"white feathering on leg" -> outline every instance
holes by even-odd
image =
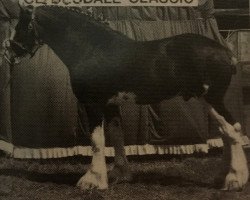
[[[242,147],[241,133],[240,131],[242,126],[238,123],[234,124],[233,126],[226,121],[224,117],[219,114],[211,105],[207,104],[208,111],[211,117],[217,121],[220,125],[219,129],[222,134],[222,138],[224,143],[224,165],[223,169],[222,174],[226,174],[224,179],[223,190],[242,190],[248,181],[249,174],[246,157],[244,151]]]
[[[84,190],[89,189],[97,188],[98,189],[107,189],[108,187],[107,169],[106,165],[104,152],[105,144],[104,128],[102,123],[102,126],[96,127],[93,132],[91,136],[92,142],[92,147],[93,153],[92,162],[90,166],[90,168],[84,176],[78,181],[77,186]]]

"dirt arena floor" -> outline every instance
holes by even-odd
[[[210,155],[188,156],[176,157],[160,156],[130,157],[131,167],[133,174],[133,181],[130,183],[126,183],[115,185],[111,185],[108,190],[103,191],[93,190],[84,192],[75,187],[76,181],[87,171],[87,164],[90,160],[88,158],[76,157],[64,159],[38,160],[19,160],[10,158],[2,154],[0,157],[0,200],[100,200],[104,199],[111,200],[158,200],[162,199],[167,200],[250,200],[250,182],[242,192],[227,192],[218,190],[213,187],[213,180],[221,163],[220,157],[217,152]],[[247,156],[250,164],[250,152],[248,149]]]

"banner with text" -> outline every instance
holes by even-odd
[[[20,0],[19,3],[24,6],[33,5],[31,6],[36,6],[51,5],[76,7],[89,6],[174,6],[183,7],[198,6],[198,0]]]

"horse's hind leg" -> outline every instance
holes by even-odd
[[[224,145],[223,154],[223,165],[224,165],[217,181],[220,180],[220,187],[225,190],[241,190],[245,185],[247,183],[249,174],[248,169],[246,157],[244,151],[242,147],[241,130],[240,124],[235,122],[235,121],[231,115],[224,106],[223,99],[226,90],[226,86],[224,89],[220,87],[216,88],[212,88],[205,97],[206,101],[206,105],[209,115],[217,122],[219,126],[219,130],[221,134]]]
[[[83,177],[78,181],[77,186],[78,186],[83,190],[91,189],[95,188],[100,189],[108,189],[107,169],[105,160],[105,156],[104,152],[105,144],[104,130],[103,123],[103,106],[101,105],[89,105],[85,107],[87,108],[86,109],[89,121],[89,130],[91,134],[92,150],[93,154],[92,158],[92,162],[89,169]]]
[[[109,182],[114,184],[115,183],[126,182],[130,181],[132,177],[131,174],[125,152],[124,145],[124,135],[122,130],[121,121],[120,109],[118,105],[114,105],[110,104],[112,105],[107,105],[105,109],[105,123],[107,127],[110,137],[110,139],[115,151],[114,165],[113,170],[109,171],[108,176]]]

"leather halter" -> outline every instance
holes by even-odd
[[[43,45],[43,41],[40,39],[39,34],[37,28],[37,24],[35,20],[35,7],[32,12],[31,19],[30,24],[29,22],[28,29],[29,33],[33,31],[34,33],[34,37],[35,37],[34,41],[34,45],[32,49],[31,50],[26,47],[25,44],[23,44],[14,40],[15,39],[10,39],[7,41],[13,45],[17,46],[19,48],[23,51],[28,52],[26,53],[30,54],[30,58],[32,58],[40,47]],[[9,47],[5,47],[4,56],[4,57],[10,65],[11,64],[15,64],[15,61],[17,57],[9,58],[8,51],[9,51]]]
[[[35,18],[35,9],[34,7],[32,12],[31,19],[31,20],[28,26],[28,28],[30,32],[33,31],[34,31],[35,40],[35,44],[34,48],[30,51],[29,52],[26,48],[27,52],[31,55],[31,59],[33,57],[39,48],[43,45],[43,41],[40,38],[39,33],[37,29],[37,24]]]
[[[31,55],[31,59],[33,57],[39,48],[43,45],[43,41],[40,39],[39,34],[37,28],[36,22],[35,20],[35,16],[34,18],[32,17],[30,24],[27,26],[30,27],[29,31],[34,31],[35,40],[35,44],[32,50],[27,52]],[[33,14],[32,15],[33,17]]]

